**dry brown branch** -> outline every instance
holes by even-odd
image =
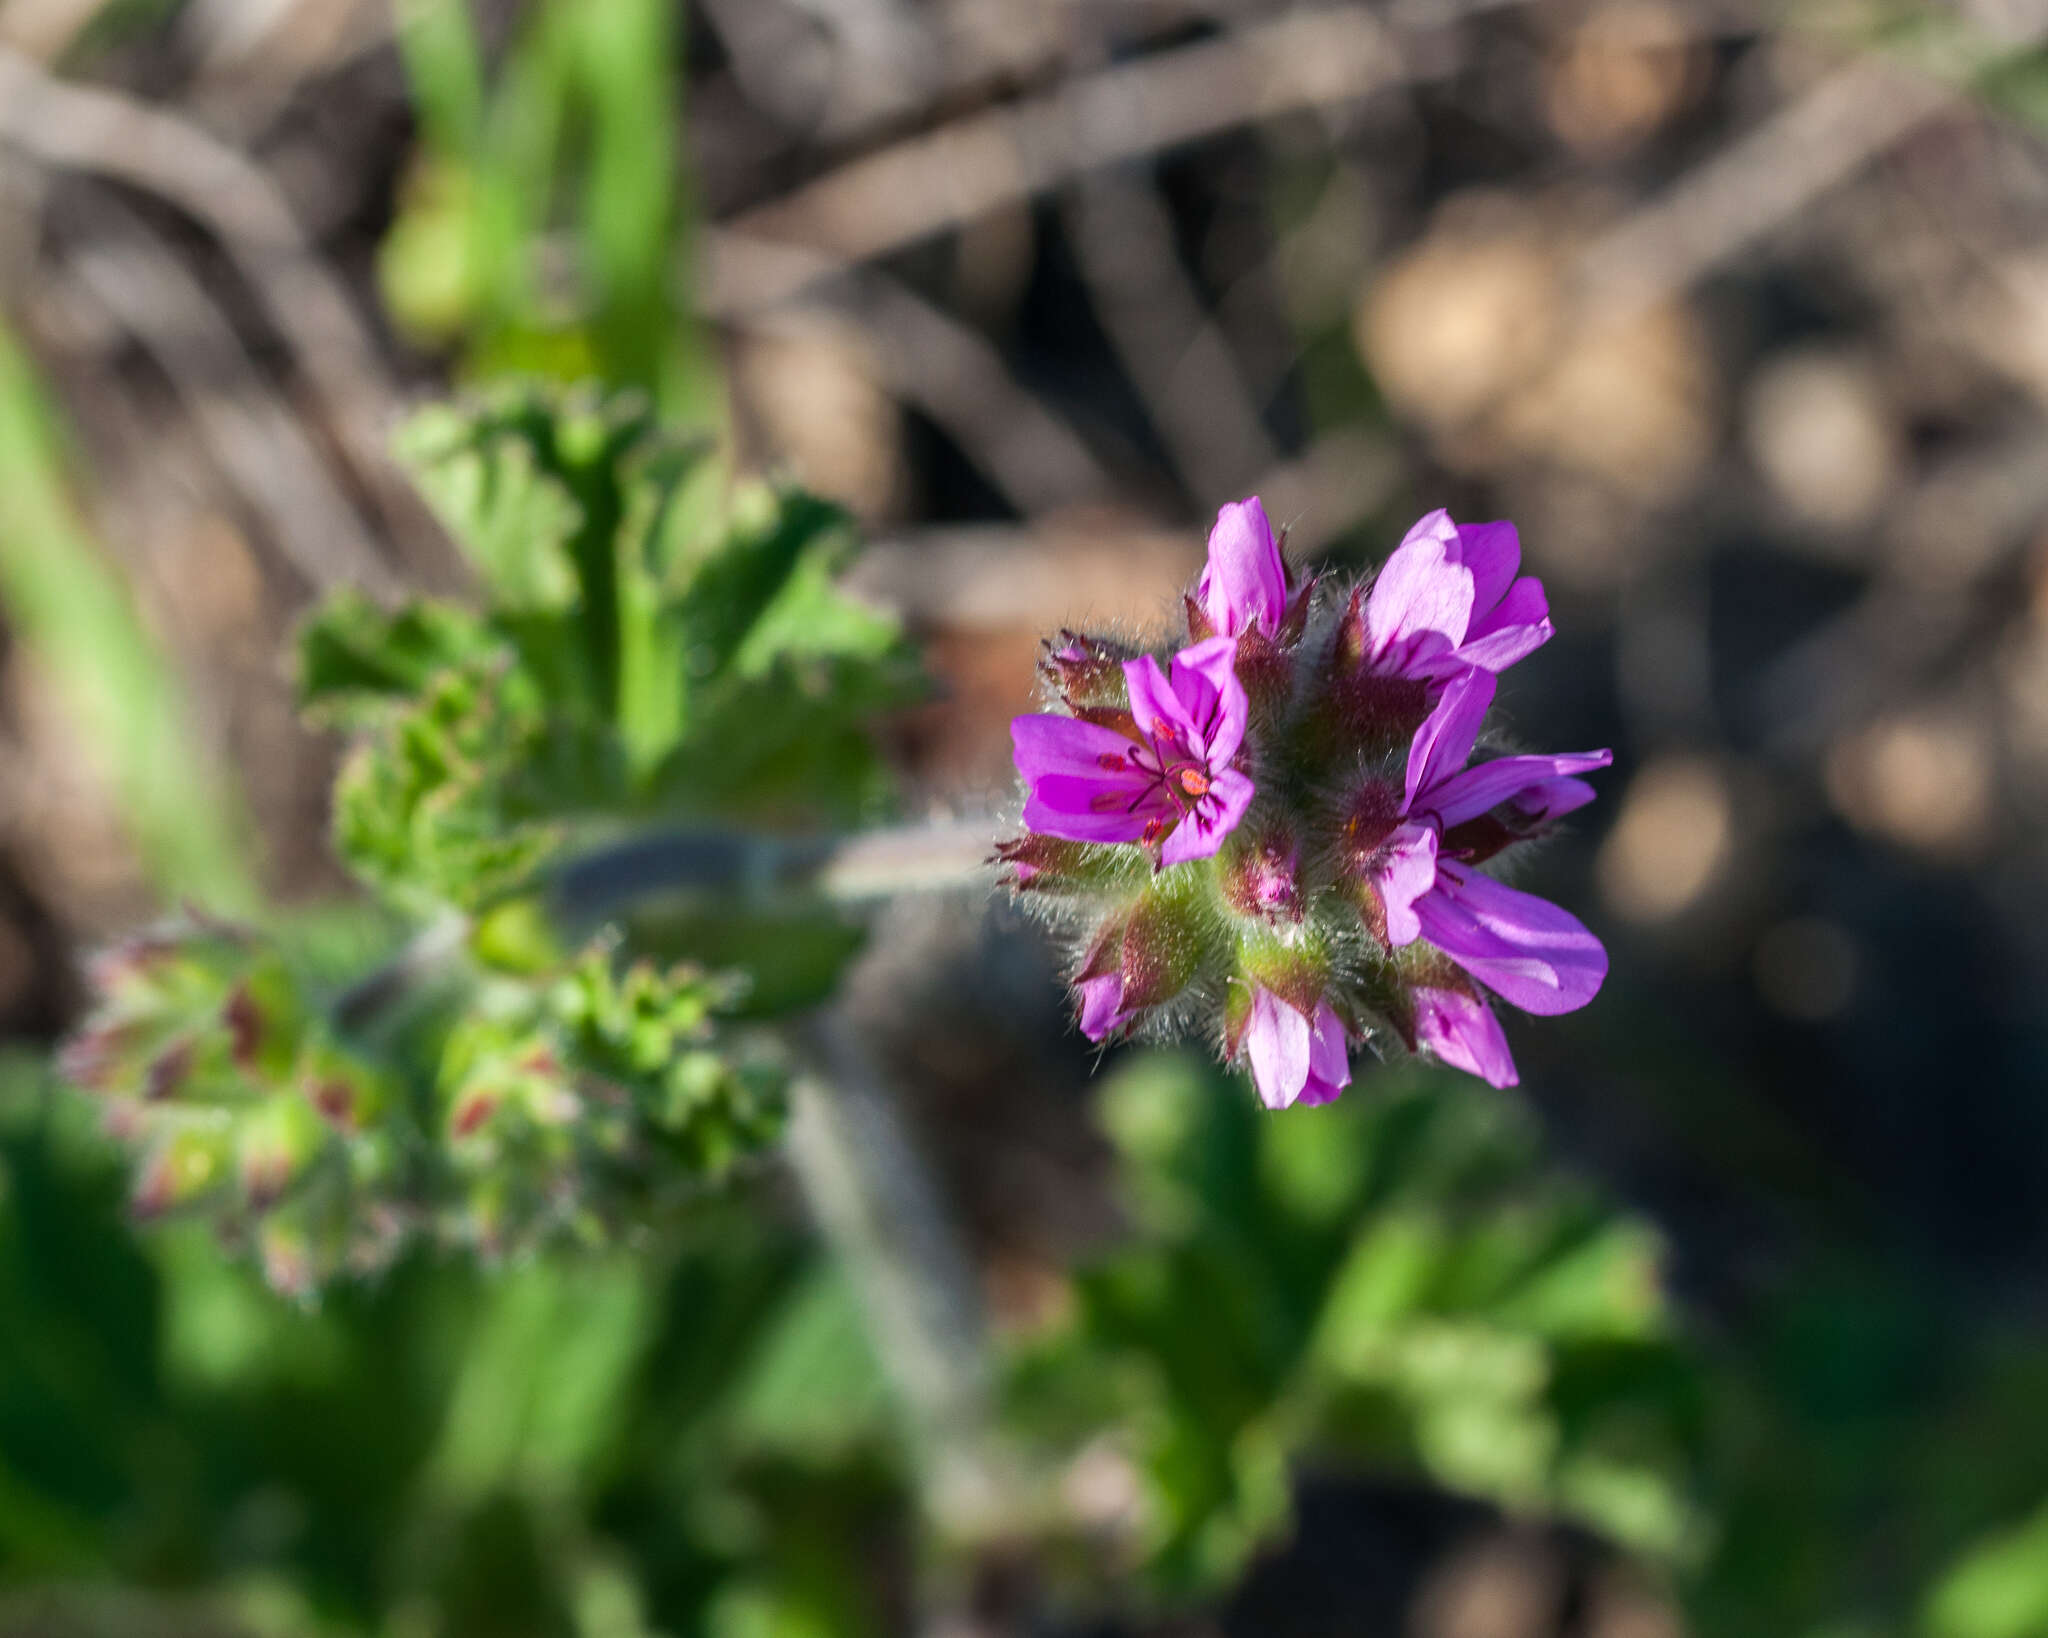
[[[1181,266],[1168,213],[1154,189],[1113,169],[1082,178],[1073,192],[1067,218],[1082,273],[1109,338],[1177,468],[1187,492],[1206,505],[1241,495],[1246,482],[1277,457],[1228,345]]]
[[[1748,134],[1716,153],[1587,249],[1581,262],[1582,309],[1591,322],[1621,322],[1678,293],[1794,216],[1930,119],[1960,106],[1958,94],[1944,85],[1873,56],[1841,67]]]
[[[999,206],[1030,198],[1095,169],[1278,115],[1350,103],[1403,77],[1400,43],[1364,8],[1309,11],[1072,80],[1045,94],[967,117],[849,164],[727,222],[736,233],[809,245],[851,262],[871,259],[973,219]]]
[[[781,333],[822,323],[855,324],[874,352],[891,391],[932,417],[1018,510],[1031,513],[1100,496],[1111,488],[1110,480],[1081,439],[1043,403],[1016,383],[994,347],[978,332],[930,305],[896,281],[871,269],[852,268],[798,247],[750,241],[730,232],[707,235],[706,273],[699,283],[700,304],[709,315],[742,328]],[[805,293],[797,304],[765,308],[756,299],[765,288]]]
[[[405,524],[419,515],[385,445],[398,393],[379,363],[374,341],[339,281],[310,246],[288,202],[263,167],[185,120],[112,91],[63,83],[17,51],[0,48],[0,141],[46,165],[107,177],[164,199],[210,230],[233,259],[272,323],[290,345],[306,382],[361,478],[371,487],[389,523]]]
[[[367,533],[295,418],[248,358],[231,325],[180,262],[137,226],[118,222],[112,209],[100,212],[93,241],[68,255],[65,270],[117,323],[134,334],[168,377],[214,460],[262,524],[279,552],[316,592],[348,583],[391,598],[400,592],[398,578],[369,547]]]

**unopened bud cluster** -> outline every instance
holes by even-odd
[[[698,1186],[774,1136],[781,1119],[781,1077],[770,1068],[735,1065],[714,1037],[714,1021],[733,999],[732,985],[692,969],[617,968],[602,943],[565,969],[529,980],[467,972],[454,995],[399,997],[400,1016],[375,1032],[352,1032],[339,1021],[346,999],[325,994],[266,937],[249,929],[189,918],[111,947],[92,964],[97,1007],[60,1054],[60,1073],[103,1101],[108,1131],[136,1151],[132,1206],[144,1218],[179,1213],[205,1218],[231,1243],[252,1245],[272,1286],[305,1297],[338,1272],[374,1272],[416,1235],[500,1255],[562,1230],[589,1240],[658,1212],[663,1189]]]
[[[1011,887],[1072,937],[1075,1004],[1087,1035],[1204,1036],[1249,1070],[1268,1107],[1331,1102],[1349,1081],[1349,1046],[1426,1051],[1501,1086],[1517,1075],[1491,1002],[1498,997],[1535,1013],[1561,1013],[1589,1002],[1606,975],[1605,950],[1570,914],[1480,869],[1594,797],[1581,775],[1611,761],[1608,751],[1542,756],[1478,754],[1499,672],[1552,635],[1541,584],[1519,574],[1520,546],[1512,524],[1457,525],[1441,510],[1421,520],[1371,581],[1351,585],[1290,576],[1259,500],[1224,506],[1210,535],[1207,569],[1185,599],[1185,638],[1169,652],[1067,631],[1048,643],[1040,669],[1051,710],[1014,719],[1013,754],[1026,790],[1022,834],[997,847]]]

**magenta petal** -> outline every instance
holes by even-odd
[[[1443,531],[1455,531],[1445,514],[1437,513],[1419,523],[1383,566],[1367,597],[1365,610],[1371,668],[1384,673],[1413,674],[1414,668],[1457,647],[1463,640],[1473,606],[1473,583],[1470,571],[1454,560],[1455,539],[1446,540]],[[1441,518],[1442,531],[1424,528]]]
[[[1528,821],[1547,824],[1592,802],[1597,794],[1592,785],[1579,778],[1562,777],[1543,781],[1512,798],[1515,807]]]
[[[1456,559],[1472,574],[1474,586],[1473,620],[1467,634],[1468,639],[1480,631],[1482,612],[1493,609],[1506,595],[1519,568],[1521,556],[1518,533],[1513,522],[1501,521],[1456,526]]]
[[[1110,729],[1068,716],[1045,713],[1018,716],[1012,720],[1013,758],[1019,773],[1029,785],[1053,773],[1089,778],[1104,776],[1103,757],[1124,760],[1136,747],[1129,738]]]
[[[1133,715],[1141,731],[1150,739],[1190,741],[1195,736],[1196,725],[1155,659],[1149,655],[1142,655],[1123,664]]]
[[[1195,644],[1173,656],[1171,687],[1196,729],[1198,749],[1212,766],[1227,762],[1241,745],[1248,717],[1248,698],[1235,673],[1236,640],[1227,637],[1216,637]]]
[[[1396,552],[1418,543],[1431,543],[1442,549],[1453,562],[1463,560],[1459,526],[1452,520],[1446,509],[1438,508],[1422,516],[1410,529],[1396,548]]]
[[[1217,631],[1233,638],[1251,627],[1268,637],[1275,635],[1285,614],[1286,588],[1284,565],[1261,502],[1256,496],[1221,507],[1208,539],[1208,561],[1196,591],[1205,613]]]
[[[1543,804],[1526,802],[1523,798],[1562,783],[1559,777],[1609,767],[1613,758],[1609,749],[1592,752],[1503,757],[1464,769],[1427,790],[1421,804],[1447,828],[1484,813],[1504,802],[1515,802],[1518,807],[1543,809]],[[1590,800],[1591,788],[1576,780],[1570,782],[1587,791]],[[1559,812],[1584,804],[1575,801]]]
[[[1533,578],[1519,579],[1496,607],[1475,616],[1455,657],[1463,663],[1497,672],[1520,660],[1547,641],[1554,633],[1541,583]]]
[[[1397,829],[1371,867],[1372,883],[1383,906],[1388,943],[1395,948],[1406,946],[1420,936],[1421,926],[1414,908],[1415,902],[1434,887],[1437,873],[1438,834],[1434,827],[1406,823]]]
[[[1407,767],[1405,812],[1427,804],[1427,794],[1462,769],[1470,756],[1480,728],[1493,700],[1497,684],[1490,672],[1468,670],[1448,683],[1437,703],[1413,736]]]
[[[1038,834],[1076,841],[1111,843],[1140,841],[1151,819],[1170,820],[1176,810],[1157,785],[1141,785],[1124,792],[1106,781],[1091,782],[1065,776],[1054,776],[1040,781],[1027,797],[1022,816],[1025,826]]]
[[[1097,977],[1079,981],[1075,987],[1081,999],[1080,1028],[1089,1039],[1100,1042],[1133,1015],[1122,1008],[1124,982],[1120,972],[1111,972]]]
[[[1550,902],[1512,888],[1451,862],[1439,859],[1437,888],[1415,904],[1423,936],[1486,986],[1531,1013],[1554,1016],[1589,1003],[1602,985],[1609,965],[1603,946],[1576,918]]]
[[[1490,1008],[1479,998],[1451,990],[1419,987],[1414,993],[1416,1011],[1415,1024],[1418,1040],[1446,1063],[1484,1079],[1498,1089],[1516,1085],[1519,1079],[1504,1034]]]
[[[1270,1109],[1286,1109],[1297,1099],[1308,1079],[1311,1055],[1309,1019],[1269,990],[1259,985],[1254,991],[1246,1035],[1246,1048],[1254,1084],[1263,1104]]]
[[[1252,779],[1235,769],[1226,769],[1212,777],[1209,791],[1166,839],[1160,850],[1160,864],[1168,866],[1214,855],[1241,820],[1256,791]]]
[[[1296,1101],[1298,1106],[1319,1106],[1334,1102],[1350,1082],[1347,1039],[1342,1024],[1328,1002],[1319,1002],[1311,1025],[1308,1070],[1303,1087]]]

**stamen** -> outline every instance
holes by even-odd
[[[1208,794],[1210,787],[1210,780],[1204,772],[1194,767],[1184,767],[1177,773],[1181,788],[1188,796],[1198,798]]]

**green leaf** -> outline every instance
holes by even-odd
[[[501,651],[435,674],[416,703],[399,713],[377,737],[359,744],[342,767],[335,790],[335,842],[350,868],[401,906],[423,915],[446,903],[474,911],[525,886],[562,841],[562,829],[531,796],[533,766],[544,765],[548,728],[530,682]]]
[[[448,604],[420,600],[390,613],[356,591],[345,589],[332,596],[303,623],[298,636],[297,678],[300,707],[322,723],[363,723],[367,714],[420,693],[437,673],[475,657],[492,639],[473,614]]]
[[[586,518],[576,499],[547,458],[549,447],[538,435],[546,425],[518,410],[475,417],[446,406],[422,410],[403,428],[397,445],[425,499],[482,576],[495,604],[508,611],[559,610],[575,602],[579,585],[568,547]]]

